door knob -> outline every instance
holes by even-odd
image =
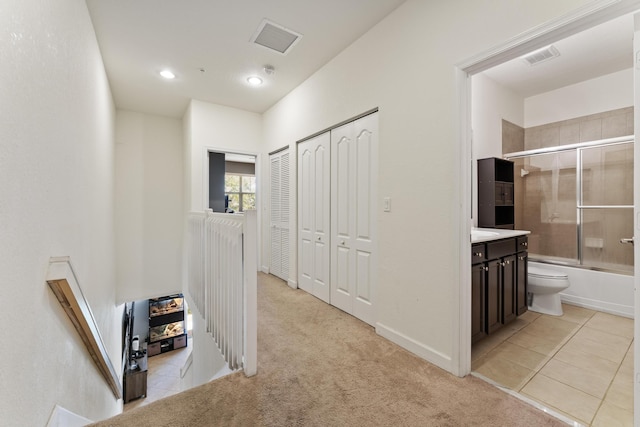
[[[620,239],[620,243],[629,243],[633,245],[634,243],[634,237],[630,238],[622,238]]]

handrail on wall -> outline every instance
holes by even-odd
[[[111,362],[94,317],[89,305],[83,294],[72,266],[69,257],[51,257],[46,280],[48,284],[67,314],[83,341],[92,358],[112,390],[117,400],[123,397],[123,391],[119,378]]]

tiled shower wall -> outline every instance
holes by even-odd
[[[622,136],[634,135],[633,106],[600,113],[524,129],[507,121],[502,120],[502,132],[503,140],[502,144],[503,154],[520,151],[578,143]]]
[[[502,142],[503,154],[520,151],[564,145],[630,135],[634,133],[633,116],[633,106],[601,113],[524,129],[507,121],[502,122]],[[576,253],[576,229],[574,225],[541,218],[540,208],[543,194],[536,186],[537,181],[534,177],[538,174],[536,168],[526,167],[530,174],[523,178],[520,173],[522,159],[516,162],[515,181],[515,218],[516,228],[532,230],[529,245],[530,253],[546,254],[561,258],[574,258]],[[622,234],[629,233],[624,224],[628,221],[615,220],[599,221],[592,236],[589,224],[584,224],[584,237],[594,237],[589,241],[605,241],[604,247],[608,247],[608,254],[601,248],[585,248],[585,256],[604,263],[633,263],[627,248],[617,242]],[[607,167],[609,176],[620,175],[620,168],[633,167],[631,162],[614,161]],[[575,186],[571,190],[558,188],[558,197],[570,197],[575,201]],[[610,192],[628,191],[627,185],[608,186],[605,191]],[[575,182],[575,172],[567,169],[560,173],[573,173],[573,179],[566,177],[561,181],[565,184]],[[599,180],[590,179],[589,187],[593,187]],[[625,171],[624,176],[633,176],[629,171]]]

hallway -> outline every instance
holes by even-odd
[[[563,423],[475,377],[458,378],[419,358],[376,334],[372,327],[300,290],[293,290],[281,280],[269,275],[258,273],[258,374],[248,379],[240,372],[129,411],[95,425],[110,426],[207,425],[250,425],[267,426],[290,425],[382,425],[432,426],[487,425],[503,426],[516,425],[559,426]]]

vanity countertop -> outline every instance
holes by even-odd
[[[522,230],[499,229],[487,228],[477,228],[473,227],[471,231],[471,243],[478,243],[509,238],[530,234],[530,231]]]

